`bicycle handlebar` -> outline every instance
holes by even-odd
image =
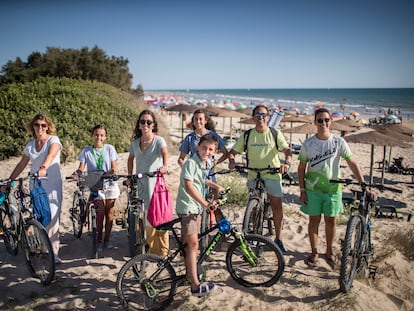
[[[347,185],[352,185],[350,184],[356,185],[360,185],[363,189],[367,187],[374,188],[379,189],[377,190],[383,191],[385,190],[397,193],[401,193],[404,192],[400,189],[398,189],[382,185],[383,184],[370,184],[362,183],[355,181],[351,179],[341,179],[337,180],[331,179],[330,182],[333,183],[339,183]]]
[[[235,168],[235,170],[241,173],[245,170],[250,170],[258,173],[259,172],[267,171],[271,174],[276,174],[280,172],[280,167],[275,168],[277,167],[271,168],[273,167],[261,168],[253,168],[245,166],[236,165]]]

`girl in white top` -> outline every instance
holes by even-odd
[[[93,146],[88,146],[83,149],[78,157],[80,162],[78,172],[83,172],[87,169],[87,172],[102,171],[108,174],[115,174],[117,166],[118,155],[115,149],[111,144],[103,144],[107,137],[107,133],[106,128],[102,125],[96,125],[92,130],[93,142]],[[97,214],[98,249],[98,251],[102,251],[104,247],[107,248],[113,248],[113,244],[109,240],[114,217],[114,205],[116,200],[120,195],[120,190],[117,181],[109,180],[105,180],[103,184],[103,188],[94,194],[98,199],[99,204]],[[104,238],[102,238],[103,234],[104,220],[105,218],[105,233]]]
[[[60,246],[59,233],[60,216],[62,199],[62,179],[60,169],[60,154],[62,146],[58,137],[54,135],[56,131],[55,126],[50,118],[44,114],[37,114],[27,125],[27,130],[34,138],[25,146],[22,158],[13,171],[10,176],[11,179],[16,179],[26,167],[30,161],[31,165],[30,173],[38,173],[40,177],[48,176],[40,181],[47,192],[50,204],[51,214],[51,222],[46,228],[49,237],[51,241],[56,263],[62,262],[58,255]],[[33,183],[31,183],[30,188],[33,188]]]

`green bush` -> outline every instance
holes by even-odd
[[[108,143],[113,144],[118,152],[126,152],[129,145],[136,119],[139,113],[146,106],[138,98],[130,93],[122,91],[106,84],[98,82],[76,80],[65,78],[40,78],[32,82],[5,84],[0,87],[0,159],[21,155],[24,147],[31,138],[27,133],[24,125],[36,114],[42,112],[50,116],[57,128],[57,134],[65,148],[62,154],[63,160],[78,154],[81,149],[87,145],[91,144],[91,138],[90,129],[97,124],[105,124],[108,130]]]

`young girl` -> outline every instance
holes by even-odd
[[[135,161],[136,173],[140,173],[151,172],[159,170],[161,174],[167,173],[168,157],[168,151],[166,141],[161,137],[155,134],[158,130],[154,113],[149,110],[145,110],[140,113],[135,127],[133,139],[129,148],[129,154],[127,166],[128,175],[132,174]],[[168,255],[169,243],[168,231],[164,232],[157,231],[147,223],[146,233],[149,253],[155,253],[164,256]],[[144,200],[145,207],[147,211],[155,186],[156,178],[152,178],[144,177],[140,185],[140,198]]]
[[[110,174],[115,174],[117,166],[118,155],[115,149],[111,144],[103,144],[107,137],[107,133],[106,128],[102,125],[97,125],[92,129],[93,145],[85,147],[81,152],[78,158],[80,162],[78,170],[80,172],[88,171],[86,172],[101,171]],[[105,248],[113,248],[113,244],[109,241],[114,215],[114,205],[116,200],[120,195],[120,190],[117,181],[105,180],[103,184],[103,189],[98,191],[97,195],[99,202],[97,214],[98,248],[100,252]],[[103,233],[104,219],[105,217],[105,235],[102,239]]]

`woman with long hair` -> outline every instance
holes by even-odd
[[[133,174],[134,162],[136,174],[140,173],[151,172],[159,170],[161,174],[167,174],[168,158],[168,151],[165,139],[157,134],[158,128],[157,121],[153,112],[149,110],[143,110],[138,117],[133,135],[133,139],[129,148],[129,156],[127,162],[127,167],[128,175]],[[169,242],[168,231],[164,232],[157,231],[147,223],[146,233],[147,235],[148,253],[156,253],[162,256],[167,256],[169,248]],[[145,176],[141,179],[139,187],[140,198],[144,200],[145,207],[148,212],[149,205],[155,185],[156,179]]]

